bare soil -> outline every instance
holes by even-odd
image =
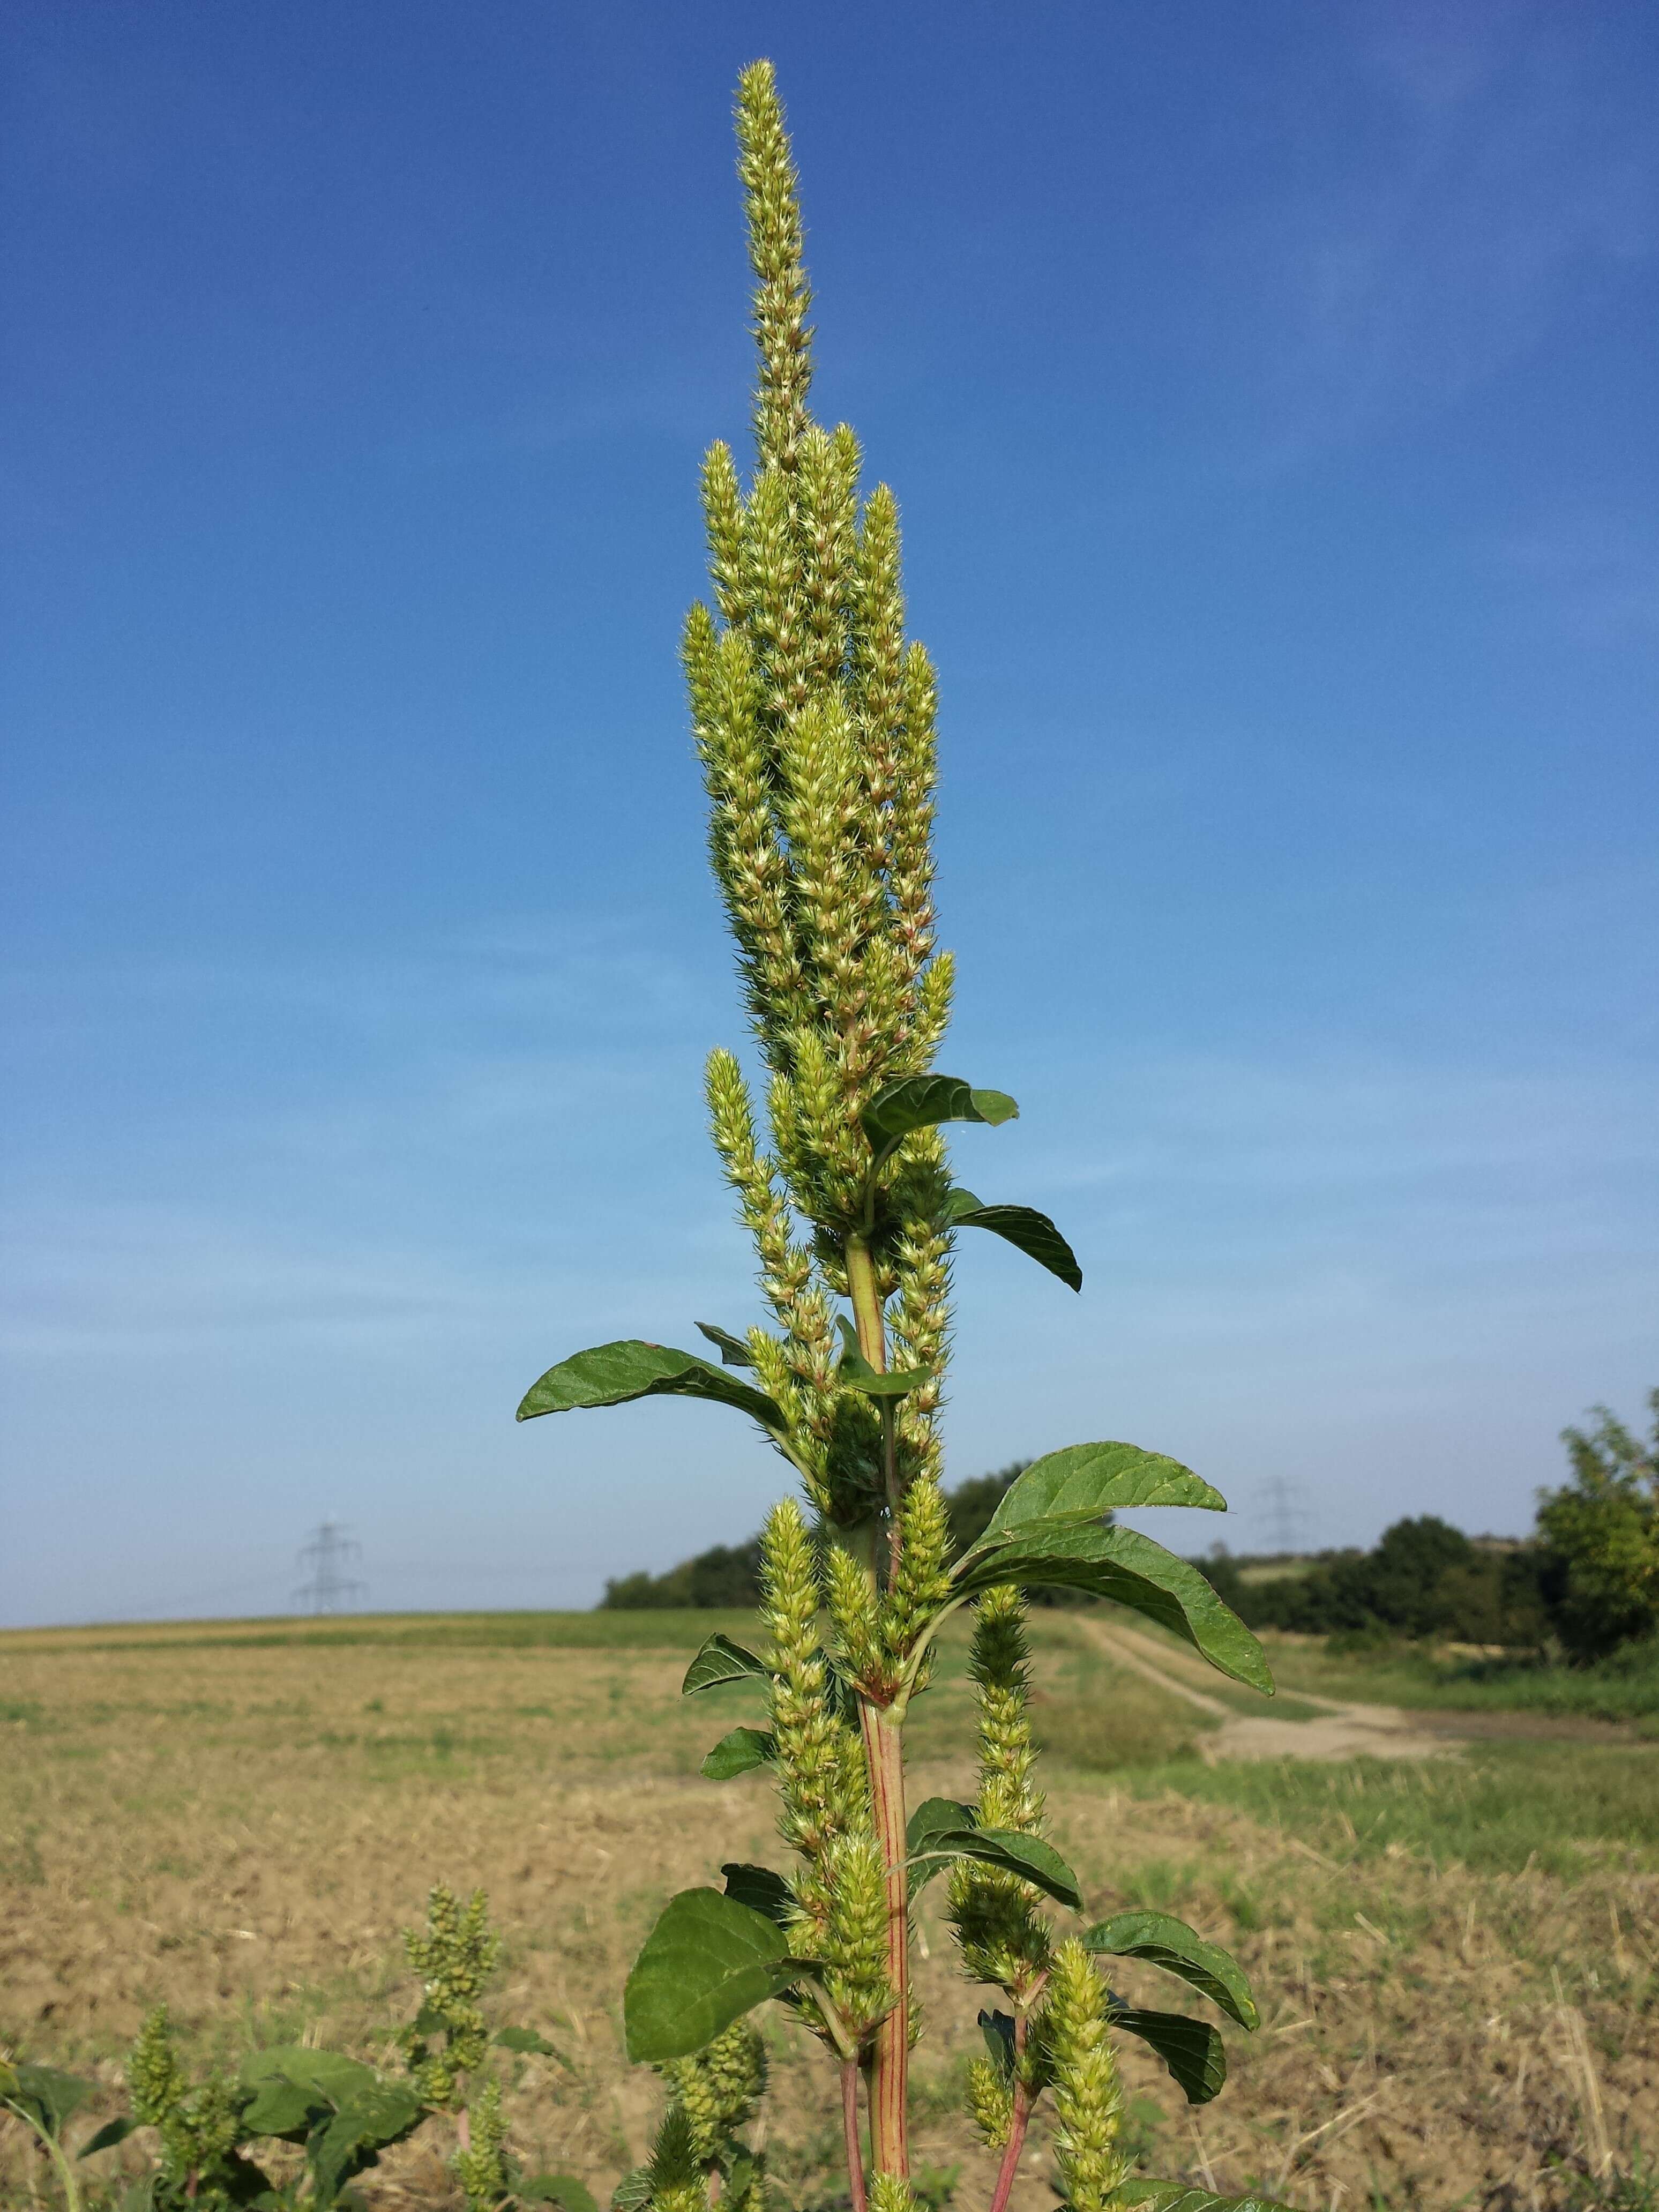
[[[433,1880],[485,1887],[508,1945],[495,2016],[543,2028],[563,2057],[507,2061],[515,2139],[532,2163],[580,2172],[600,2195],[645,2153],[660,2092],[623,2053],[618,1999],[629,1963],[664,1899],[736,1856],[780,1862],[762,1780],[711,1785],[695,1772],[703,1750],[745,1711],[678,1696],[684,1650],[195,1645],[159,1638],[127,1644],[7,1644],[0,1736],[0,2045],[98,2076],[101,2095],[83,2131],[119,2108],[123,2053],[147,2008],[165,1999],[195,2063],[233,2062],[256,2041],[300,2038],[379,2058],[415,1999],[398,1944]],[[1563,2202],[1559,2158],[1659,2139],[1659,1873],[1632,1848],[1587,1845],[1573,1875],[1479,1873],[1400,1845],[1348,1854],[1110,1766],[1112,1729],[1190,1728],[1195,1686],[1109,1632],[1060,1616],[1039,1629],[1038,1690],[1056,1715],[1086,1690],[1097,1720],[1093,1774],[1059,1767],[1050,1783],[1055,1840],[1080,1873],[1093,1916],[1136,1903],[1174,1911],[1239,1954],[1263,2005],[1260,2035],[1226,2031],[1234,2077],[1217,2104],[1190,2111],[1155,2060],[1132,2044],[1123,2052],[1132,2134],[1150,2170],[1231,2191],[1262,2184],[1304,2209],[1476,2206],[1523,2212]],[[957,1978],[937,1885],[921,1904],[920,1985],[929,2020],[915,2098],[920,2162],[955,2174],[962,2212],[988,2201],[992,2169],[961,2117],[961,2084],[983,1994]],[[767,2015],[775,2086],[768,2126],[778,2178],[793,2203],[822,2211],[836,2199],[829,2072],[817,2048],[775,2009]],[[949,1680],[921,1707],[914,1792],[960,1795],[972,1785],[965,1691]],[[415,2144],[369,2179],[377,2206],[447,2208],[457,2203],[439,2148]],[[1017,2212],[1052,2207],[1046,2136],[1038,2129],[1018,2185]],[[0,2203],[29,2202],[20,2131],[0,2125]],[[1176,2002],[1156,1973],[1128,1965],[1113,1980],[1141,2003]],[[1241,1718],[1224,1704],[1198,1732],[1222,1758]],[[1329,1716],[1398,1757],[1407,1731]],[[1306,1759],[1326,1719],[1279,1723]]]

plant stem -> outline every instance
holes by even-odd
[[[859,2061],[854,2058],[844,2061],[841,2069],[842,2112],[845,2152],[853,2212],[866,2212],[866,2185],[857,2100]]]
[[[1031,2095],[1024,2082],[1017,2082],[1009,2136],[998,2177],[989,2212],[1004,2212],[1015,2179],[1032,2106]]]
[[[845,1242],[845,1264],[860,1352],[870,1365],[881,1374],[887,1370],[883,1308],[876,1281],[872,1259],[868,1243],[861,1235],[849,1234]]]
[[[854,1233],[845,1238],[844,1260],[860,1352],[878,1374],[888,1371],[884,1312],[868,1243],[863,1236]],[[900,1505],[896,1451],[896,1413],[890,1401],[878,1401],[883,1446],[883,1469],[889,1520],[890,1565],[896,1566],[899,1546],[898,1516]]]
[[[860,1698],[860,1717],[877,1833],[886,1871],[888,1978],[896,1996],[895,2004],[876,2031],[871,2073],[870,2113],[872,2167],[878,2173],[908,2178],[908,2064],[909,2041],[909,1961],[905,1796],[902,1733],[884,1710]]]
[[[37,2137],[56,2170],[64,2194],[68,2212],[80,2212],[82,2202],[76,2178],[63,2149],[52,2134],[33,2119],[31,2114],[7,2099],[3,2108],[22,2121]]]

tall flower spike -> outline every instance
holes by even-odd
[[[1111,2212],[1128,2166],[1120,2145],[1122,2116],[1122,2094],[1108,2034],[1108,1997],[1094,1962],[1076,1938],[1068,1938],[1055,1953],[1043,2023],[1043,2041],[1052,2071],[1056,2122],[1054,2148],[1065,2198],[1074,2212]]]
[[[740,78],[736,114],[741,177],[748,213],[750,258],[757,283],[754,328],[763,365],[754,418],[757,441],[763,464],[792,470],[808,422],[807,402],[811,382],[811,330],[805,320],[811,298],[804,268],[798,180],[771,64],[762,61],[745,69]]]
[[[742,2019],[721,2033],[702,2052],[666,2063],[662,2070],[677,2100],[686,2114],[696,2161],[705,2167],[714,2160],[729,2136],[749,2119],[766,2086],[768,2068],[764,2045],[754,2026]]]
[[[1028,1711],[1024,1603],[1018,1589],[1006,1585],[989,1589],[979,1601],[970,1666],[978,1689],[980,1779],[977,1814],[981,1826],[1040,1833],[1043,1802],[1032,1780],[1034,1761]],[[969,1977],[999,1984],[1018,1996],[1035,1987],[1049,1960],[1050,1936],[1034,1889],[1014,1875],[961,1862],[951,1872],[947,1903]]]
[[[858,1815],[864,1791],[857,1741],[834,1707],[827,1660],[817,1644],[817,1620],[821,1595],[817,1565],[805,1520],[792,1499],[775,1506],[763,1533],[763,1618],[770,1633],[771,1712],[782,1800],[780,1828],[785,1840],[815,1861]]]
[[[670,2105],[659,2130],[647,2169],[649,2212],[708,2212],[708,2185],[696,2157],[692,2127],[684,2107],[675,2101]]]

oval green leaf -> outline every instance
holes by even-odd
[[[906,1395],[933,1376],[934,1370],[930,1366],[887,1372],[878,1371],[862,1355],[855,1329],[843,1316],[840,1322],[844,1347],[836,1377],[841,1385],[872,1396],[896,1398]]]
[[[976,1825],[976,1815],[969,1805],[939,1796],[923,1801],[912,1810],[907,1824],[907,1854],[913,1857],[928,1850],[934,1837],[947,1833],[972,1829]]]
[[[920,1128],[957,1121],[999,1126],[1018,1115],[1016,1101],[998,1091],[975,1089],[962,1079],[932,1074],[907,1078],[884,1089],[864,1110],[860,1121],[878,1161],[884,1159],[905,1136]]]
[[[948,1193],[945,1220],[947,1228],[977,1227],[1000,1236],[1033,1259],[1077,1292],[1082,1289],[1083,1273],[1070,1245],[1049,1218],[1032,1208],[1006,1205],[985,1205],[969,1191],[957,1187]]]
[[[497,2030],[492,2039],[495,2045],[518,2053],[559,2057],[558,2048],[533,2028],[520,2026],[508,2026]]]
[[[18,2107],[36,2126],[55,2140],[60,2136],[64,2124],[94,2094],[94,2083],[41,2064],[24,2062],[4,2066],[0,2072],[0,2099]]]
[[[900,1398],[908,1395],[921,1384],[932,1378],[934,1370],[931,1367],[886,1371],[877,1370],[858,1353],[846,1353],[839,1364],[836,1377],[841,1386],[872,1397]]]
[[[706,1639],[689,1667],[682,1686],[682,1695],[692,1695],[701,1691],[749,1679],[767,1679],[768,1670],[761,1658],[725,1635],[715,1633]]]
[[[699,1322],[696,1325],[700,1332],[720,1350],[723,1364],[751,1370],[756,1363],[746,1342],[717,1325]]]
[[[628,2054],[634,2062],[658,2063],[701,2051],[731,2023],[768,1998],[777,1995],[804,1972],[801,1963],[789,1957],[784,1936],[772,1920],[736,1899],[711,1888],[695,1888],[672,1898],[650,1935],[626,1983],[623,2006]]]
[[[973,1826],[940,1832],[930,1836],[920,1854],[912,1860],[912,1891],[921,1888],[954,1858],[966,1857],[1019,1876],[1076,1911],[1083,1908],[1075,1874],[1057,1851],[1042,1839],[1018,1832]]]
[[[426,2117],[425,2106],[402,2084],[377,2081],[374,2089],[338,2111],[318,2142],[314,2137],[307,2148],[317,2184],[317,2194],[323,2202],[332,2202],[331,2192],[349,2177],[378,2163],[378,2151],[410,2135]]]
[[[1125,1443],[1109,1441],[1074,1445],[1044,1455],[1024,1470],[1004,1494],[980,1541],[981,1547],[1035,1520],[1095,1521],[1109,1511],[1158,1505],[1196,1507],[1225,1512],[1227,1501],[1209,1484],[1172,1458]]]
[[[581,1352],[547,1370],[526,1395],[515,1415],[521,1421],[551,1413],[610,1406],[656,1395],[682,1395],[724,1404],[748,1414],[775,1437],[784,1434],[783,1415],[773,1398],[737,1380],[698,1355],[636,1340],[621,1340]]]
[[[308,2134],[318,2119],[334,2107],[315,2090],[304,2088],[282,2077],[272,2077],[263,2083],[241,2113],[241,2129],[247,2136],[301,2140]]]
[[[1003,2012],[981,2009],[977,2017],[983,2040],[993,2063],[1005,2081],[1012,2082],[1018,2063],[1016,2022],[1012,2015]]]
[[[971,1552],[956,1569],[959,1591],[965,1595],[1000,1583],[1080,1589],[1137,1610],[1181,1636],[1221,1672],[1271,1696],[1274,1686],[1260,1644],[1198,1570],[1139,1533],[1122,1527],[1054,1518],[1018,1526],[1007,1540]]]
[[[1213,2100],[1224,2084],[1227,2072],[1226,2054],[1219,2032],[1208,2023],[1183,2015],[1129,2008],[1115,2000],[1110,2011],[1111,2025],[1145,2041],[1158,2055],[1192,2105]]]
[[[1178,1977],[1210,1998],[1241,2026],[1252,2032],[1259,2025],[1259,2015],[1247,1978],[1235,1960],[1225,1952],[1201,1939],[1189,1925],[1168,1914],[1150,1911],[1122,1912],[1090,1929],[1082,1939],[1085,1948],[1099,1955],[1140,1958]]]
[[[769,1732],[747,1727],[734,1728],[714,1746],[702,1761],[700,1771],[707,1779],[726,1780],[775,1761],[778,1754],[775,1737]]]
[[[77,2154],[77,2157],[83,2159],[120,2143],[141,2124],[132,2115],[121,2115],[108,2122],[94,2135]]]
[[[787,1879],[774,1869],[750,1863],[726,1863],[720,1869],[726,1879],[726,1894],[760,1912],[780,1926],[787,1926],[793,1914],[797,1900]]]
[[[239,2075],[243,2085],[258,2088],[273,2081],[286,2081],[336,2110],[371,2096],[381,2083],[373,2069],[344,2055],[298,2045],[265,2047],[249,2055],[243,2062]]]

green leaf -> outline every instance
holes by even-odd
[[[1090,1929],[1082,1939],[1085,1948],[1097,1954],[1141,1958],[1178,1977],[1209,1997],[1241,2026],[1252,2032],[1259,2025],[1259,2014],[1246,1978],[1236,1961],[1225,1952],[1203,1940],[1188,1924],[1168,1914],[1148,1910],[1122,1912]]]
[[[585,2185],[574,2176],[562,2173],[543,2173],[517,2185],[515,2194],[521,2201],[559,2206],[562,2212],[599,2212],[597,2202]]]
[[[319,2118],[334,2110],[332,2103],[315,2090],[304,2088],[284,2078],[276,2076],[262,2084],[241,2113],[241,2126],[249,2136],[285,2138],[304,2136]]]
[[[706,1639],[689,1667],[682,1686],[682,1695],[692,1695],[701,1691],[749,1679],[768,1680],[769,1669],[758,1656],[723,1634],[716,1633]]]
[[[1028,1467],[1005,1492],[975,1551],[1035,1520],[1096,1521],[1109,1511],[1158,1505],[1194,1507],[1226,1511],[1225,1498],[1203,1480],[1173,1459],[1125,1443],[1104,1442],[1074,1445],[1045,1455]]]
[[[258,2050],[245,2057],[239,2073],[243,2085],[256,2089],[272,2081],[283,2081],[313,2094],[319,2102],[337,2109],[372,2094],[380,2085],[380,2077],[367,2065],[343,2055],[306,2046],[276,2046]]]
[[[219,2185],[224,2197],[232,2206],[250,2208],[250,2212],[266,2212],[281,2203],[269,2175],[240,2152],[233,2148],[222,2163]],[[335,2206],[349,2206],[347,2197],[331,2196],[326,2198],[313,2197],[309,2202],[318,2206],[318,2212],[331,2212]]]
[[[780,1926],[787,1926],[793,1916],[796,1902],[793,1890],[785,1877],[769,1868],[748,1863],[726,1863],[720,1869],[726,1879],[726,1894],[763,1915]]]
[[[1004,2012],[982,2009],[978,2013],[978,2022],[988,2051],[1005,2081],[1012,2081],[1017,2063],[1016,2023],[1012,2016]]]
[[[935,1370],[930,1366],[880,1373],[862,1356],[854,1327],[843,1316],[839,1322],[845,1347],[838,1369],[838,1380],[842,1387],[853,1389],[870,1396],[898,1398],[906,1395],[933,1376]]]
[[[376,2081],[373,2089],[343,2107],[307,2148],[319,2197],[326,2202],[346,2179],[377,2162],[380,2150],[409,2136],[424,2119],[425,2109],[412,2092],[403,2086]]]
[[[519,2053],[560,2057],[557,2047],[532,2028],[510,2025],[497,2031],[492,2039],[495,2045]]]
[[[920,1859],[914,1862],[913,1890],[921,1887],[952,1859],[964,1856],[1016,1875],[1076,1911],[1083,1908],[1076,1875],[1058,1852],[1042,1838],[1012,1831],[975,1827],[938,1832],[929,1838]]]
[[[633,2061],[657,2063],[701,2051],[732,2022],[800,1977],[804,1966],[788,1956],[785,1938],[773,1921],[729,1895],[708,1888],[693,1888],[672,1898],[643,1948],[624,1988],[623,2009],[628,2054]]]
[[[94,2083],[43,2065],[25,2063],[7,2065],[0,2069],[0,2100],[14,2105],[46,2134],[57,2140],[65,2122],[94,2094]]]
[[[963,1595],[1008,1582],[1029,1587],[1079,1588],[1140,1612],[1186,1639],[1222,1673],[1272,1695],[1273,1680],[1258,1641],[1217,1595],[1201,1572],[1139,1533],[1125,1528],[1047,1518],[1018,1527],[1009,1540],[969,1553],[956,1570]]]
[[[1026,1254],[1076,1291],[1082,1291],[1083,1273],[1070,1245],[1048,1217],[1025,1206],[986,1205],[971,1192],[957,1187],[947,1194],[944,1225],[951,1229],[975,1226],[1000,1236]]]
[[[700,1771],[705,1778],[719,1781],[732,1778],[777,1760],[776,1738],[769,1732],[741,1726],[731,1731],[714,1746],[702,1761]]]
[[[860,1124],[879,1164],[904,1138],[917,1129],[953,1121],[970,1121],[998,1126],[1018,1115],[1015,1100],[1000,1091],[975,1089],[961,1079],[936,1074],[907,1078],[883,1090],[861,1114]]]
[[[1130,2008],[1114,1999],[1110,2014],[1112,2025],[1142,2039],[1158,2054],[1191,2104],[1206,2103],[1219,2093],[1227,2077],[1226,2055],[1219,2032],[1208,2023],[1183,2015]]]
[[[699,1322],[696,1325],[699,1331],[720,1350],[723,1364],[752,1370],[755,1364],[752,1353],[744,1340],[717,1325]]]
[[[619,2182],[611,2197],[611,2212],[643,2212],[653,2195],[651,2166],[647,2164],[634,2169]]]
[[[776,1437],[785,1434],[784,1417],[774,1399],[732,1377],[700,1356],[641,1340],[617,1341],[578,1353],[546,1371],[525,1395],[515,1415],[520,1421],[552,1413],[615,1405],[655,1395],[682,1395],[725,1404],[750,1415]]]
[[[838,1365],[837,1380],[841,1387],[855,1390],[867,1396],[897,1399],[907,1395],[932,1377],[935,1370],[930,1366],[884,1372],[877,1370],[856,1352],[845,1354]]]
[[[1116,2200],[1125,2206],[1146,2207],[1146,2212],[1290,2212],[1280,2201],[1254,2192],[1246,2196],[1224,2197],[1179,2181],[1159,2180],[1141,2177],[1127,2180],[1119,2185]]]
[[[133,2116],[126,2114],[111,2120],[98,2130],[81,2149],[77,2155],[83,2159],[118,2144],[126,2139],[140,2124]]]
[[[939,1796],[923,1801],[911,1812],[907,1825],[907,1855],[913,1857],[928,1850],[936,1836],[971,1829],[976,1825],[976,1814],[969,1805]]]

